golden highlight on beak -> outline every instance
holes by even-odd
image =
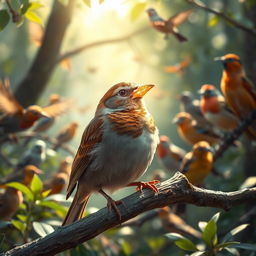
[[[154,85],[141,85],[143,86],[139,86],[136,90],[133,91],[132,95],[132,99],[138,98],[142,98],[148,91],[154,87]]]
[[[224,60],[223,56],[219,57],[215,57],[214,60],[215,61],[223,61]]]
[[[50,118],[51,116],[46,112],[42,110],[40,113],[41,116],[43,117]]]

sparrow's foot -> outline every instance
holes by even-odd
[[[161,182],[158,180],[152,180],[154,181],[144,182],[133,182],[128,184],[127,186],[137,186],[136,191],[138,191],[142,192],[142,189],[146,188],[150,189],[156,193],[158,193],[158,190],[156,186],[154,185]]]
[[[100,195],[101,194],[106,198],[107,202],[107,206],[109,210],[109,211],[113,209],[116,213],[117,214],[120,221],[121,221],[121,215],[120,211],[117,206],[118,205],[122,204],[122,201],[120,200],[114,201],[116,200],[114,200],[101,189],[99,191]]]

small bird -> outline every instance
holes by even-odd
[[[63,225],[69,224],[81,218],[86,205],[91,194],[97,192],[104,196],[108,200],[107,208],[115,210],[120,220],[121,214],[117,207],[118,202],[115,201],[103,191],[106,189],[112,192],[126,186],[137,186],[137,189],[149,188],[156,192],[158,191],[155,185],[158,181],[140,182],[135,182],[147,169],[152,160],[159,140],[158,136],[158,132],[153,119],[147,110],[142,97],[155,86],[147,85],[140,86],[130,83],[121,82],[111,87],[105,94],[100,101],[96,110],[95,116],[85,130],[79,147],[73,163],[67,193],[67,199],[71,194],[77,185],[77,190],[72,203],[65,219]]]
[[[5,134],[14,133],[24,131],[29,128],[33,126],[36,121],[43,117],[51,117],[56,116],[63,112],[63,106],[67,107],[63,102],[54,104],[50,106],[42,107],[36,105],[32,105],[24,109],[16,99],[10,90],[10,85],[8,80],[4,81],[0,81],[0,110],[3,114],[0,118],[0,133]]]
[[[45,160],[46,156],[46,144],[45,142],[41,140],[37,140],[33,146],[32,147],[32,148],[25,152],[23,156],[22,156],[20,160],[17,164],[15,169],[17,170],[21,170],[22,169],[27,165],[33,165],[37,167],[39,167],[41,163]]]
[[[66,143],[73,139],[77,131],[78,125],[78,123],[76,122],[72,122],[69,124],[60,131],[56,138],[57,141],[56,144],[53,149],[56,150],[64,143]]]
[[[166,20],[160,17],[154,8],[150,8],[146,10],[148,14],[151,24],[155,29],[165,34],[165,39],[167,39],[169,34],[172,34],[181,42],[187,41],[187,38],[183,36],[183,35],[179,33],[178,26],[185,22],[188,18],[192,11],[193,10],[188,10],[181,12],[180,12]]]
[[[210,143],[211,145],[214,144],[220,143],[221,139],[221,138],[218,134],[211,131],[206,128],[199,125],[197,123],[194,119],[192,119],[191,115],[185,112],[181,112],[177,114],[173,120],[173,123],[177,124],[177,129],[179,134],[181,138],[189,144],[193,145],[198,142],[204,140]]]
[[[192,118],[196,120],[197,124],[208,129],[213,130],[212,124],[204,117],[200,109],[200,101],[197,99],[195,99],[190,91],[184,91],[179,95],[178,94],[177,98],[180,102],[180,111],[189,113],[192,117]]]
[[[243,119],[251,113],[251,112],[256,110],[256,89],[254,85],[250,82],[248,78],[247,78],[240,59],[238,55],[231,53],[214,59],[222,62],[224,67],[221,80],[221,90],[230,109],[241,119]],[[255,138],[256,136],[256,121],[250,128],[249,131],[251,135]]]
[[[183,75],[186,69],[190,63],[191,62],[190,58],[188,58],[184,60],[179,63],[178,63],[175,65],[164,66],[164,71],[168,73],[176,73],[176,74],[181,76],[182,75]]]
[[[45,181],[43,185],[44,185],[43,189],[44,191],[49,190],[51,190],[49,194],[50,195],[57,194],[61,193],[67,184],[68,182],[71,171],[71,167],[72,159],[71,157],[67,157],[62,161],[61,162],[58,170],[55,174]]]
[[[191,226],[187,224],[184,220],[174,213],[170,207],[166,206],[167,207],[160,208],[159,211],[159,217],[161,221],[163,228],[169,232],[172,232],[180,234],[184,236],[190,235],[190,236],[201,239],[202,235],[201,232],[198,231]]]
[[[193,185],[200,185],[202,184],[204,180],[212,170],[213,166],[213,151],[208,142],[204,141],[200,141],[194,145],[191,152],[187,153],[182,162],[180,167],[181,171]]]
[[[208,84],[203,84],[199,92],[201,94],[200,107],[201,111],[206,119],[214,125],[220,129],[226,132],[232,131],[233,130],[238,126],[240,121],[237,117],[227,106],[224,98],[223,98],[215,87],[215,86]]]
[[[179,170],[180,164],[186,153],[183,149],[173,144],[167,136],[161,135],[160,137],[160,141],[157,147],[157,150],[156,150],[158,158],[164,167],[169,171],[175,172],[175,171]]]
[[[41,174],[42,172],[40,169],[33,165],[27,165],[19,172],[15,171],[11,172],[8,176],[5,177],[0,180],[0,188],[6,187],[5,186],[5,184],[12,182],[18,182],[22,183],[27,186],[30,184],[35,174]]]

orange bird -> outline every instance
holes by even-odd
[[[188,58],[175,65],[171,66],[169,65],[164,67],[164,71],[168,73],[175,73],[179,75],[183,75],[186,69],[190,63],[190,59]]]
[[[158,15],[155,9],[151,8],[150,7],[147,11],[151,24],[155,29],[165,34],[165,39],[167,39],[169,34],[172,34],[181,42],[187,41],[187,38],[180,34],[178,30],[178,26],[185,22],[188,18],[192,11],[193,10],[188,10],[181,12],[180,12],[166,20],[165,20]]]
[[[161,222],[162,225],[164,229],[170,232],[173,232],[178,233],[184,236],[185,236],[189,235],[197,238],[201,238],[202,236],[202,234],[186,223],[184,220],[174,213],[170,207],[167,206],[160,209],[159,210],[159,215]]]
[[[56,150],[64,143],[68,142],[73,139],[77,131],[78,125],[78,123],[76,122],[72,122],[69,124],[60,131],[56,138],[57,142],[55,146],[54,145],[54,150]]]
[[[60,164],[60,166],[58,170],[54,175],[44,182],[44,191],[49,190],[51,190],[49,194],[49,195],[61,193],[65,187],[68,182],[71,171],[71,167],[72,159],[71,157],[66,157]]]
[[[191,115],[185,112],[181,112],[177,114],[173,120],[174,123],[177,124],[177,129],[180,136],[183,140],[192,145],[193,145],[198,142],[204,140],[212,144],[210,145],[219,143],[221,141],[221,137],[217,134],[213,132],[202,126],[198,125],[196,121],[192,119]]]
[[[193,185],[200,185],[202,184],[204,180],[211,171],[213,166],[213,157],[212,148],[211,148],[209,143],[205,141],[200,141],[194,145],[191,152],[187,153],[182,162],[180,167],[181,171]]]
[[[200,107],[201,111],[206,119],[214,125],[222,130],[227,131],[231,131],[235,129],[239,124],[239,120],[235,114],[230,110],[226,104],[225,99],[221,96],[219,91],[212,85],[208,84],[204,84],[201,88],[199,92],[201,94]]]
[[[249,115],[252,111],[256,110],[256,90],[254,86],[248,79],[246,76],[239,57],[235,54],[227,54],[223,56],[215,59],[215,60],[219,60],[223,63],[224,69],[222,74],[221,83],[221,90],[226,100],[227,104],[236,115],[241,119],[242,119]],[[256,124],[254,123],[253,127],[250,128],[250,133],[256,138]]]
[[[4,113],[0,120],[0,133],[14,133],[23,131],[33,126],[36,121],[43,117],[51,117],[56,116],[63,112],[63,107],[67,105],[62,103],[57,103],[46,107],[42,107],[35,105],[30,106],[24,109],[16,99],[10,90],[9,85],[9,81],[5,80],[4,82],[0,80],[0,112]]]
[[[157,154],[158,158],[162,164],[168,171],[172,171],[173,172],[179,169],[180,165],[180,164],[186,153],[183,149],[173,144],[167,136],[162,135],[161,137],[160,135],[160,141],[157,147]]]

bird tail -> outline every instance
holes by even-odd
[[[188,39],[179,33],[177,32],[175,32],[173,33],[176,38],[181,42],[189,41],[188,40]]]
[[[80,202],[79,203],[78,197],[78,193],[76,193],[71,205],[63,222],[62,225],[63,226],[70,224],[82,218],[83,213],[86,206],[88,202],[90,195],[89,193],[85,198],[84,201]]]

